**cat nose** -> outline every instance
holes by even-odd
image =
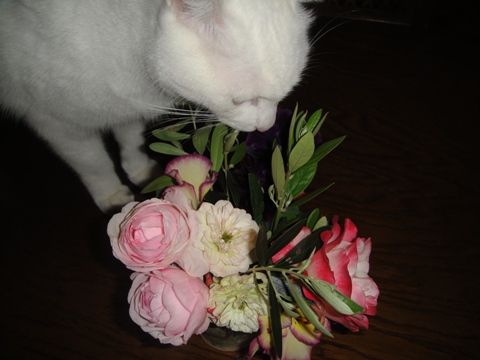
[[[264,132],[268,130],[269,129],[271,128],[269,127],[261,127],[257,126],[256,129],[256,130],[260,132]]]

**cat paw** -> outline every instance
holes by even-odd
[[[128,174],[130,180],[134,184],[140,187],[143,187],[161,175],[161,170],[157,162],[149,159],[146,164],[143,168],[132,175]]]
[[[96,200],[96,204],[104,213],[108,213],[119,210],[122,207],[128,203],[134,200],[134,195],[127,186],[121,185],[118,190],[106,198],[100,200]]]

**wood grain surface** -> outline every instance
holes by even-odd
[[[292,108],[297,101],[301,109],[323,108],[330,113],[322,132],[325,139],[347,134],[346,141],[321,163],[312,189],[334,181],[335,185],[308,206],[319,208],[324,215],[353,219],[361,237],[372,237],[371,274],[380,288],[378,315],[370,318],[370,330],[356,333],[336,330],[334,339],[325,339],[313,350],[312,359],[480,359],[479,334],[479,236],[478,232],[479,184],[478,137],[480,110],[479,71],[475,56],[478,42],[411,32],[409,28],[352,21],[325,33],[341,21],[337,20],[322,30],[323,36],[316,42],[305,78],[283,105]],[[200,337],[194,336],[186,346],[177,347],[162,345],[139,329],[129,318],[126,298],[130,284],[129,271],[113,257],[106,232],[107,217],[98,210],[77,178],[47,147],[19,122],[1,122],[1,194],[2,216],[0,306],[2,331],[0,354],[1,359],[234,359],[242,354],[219,352],[207,346]],[[315,24],[315,34],[328,20],[320,17]]]

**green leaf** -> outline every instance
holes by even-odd
[[[328,114],[328,111],[321,119],[313,130],[312,133],[313,131],[314,137],[320,130],[320,129],[325,121],[326,118]]]
[[[307,220],[306,226],[312,230],[313,231],[315,230],[315,226],[317,223],[320,217],[320,210],[317,208],[312,211]]]
[[[291,302],[291,299],[289,302],[288,300],[286,301],[283,299],[287,297],[285,297],[280,294],[277,294],[277,300],[284,310],[289,316],[293,318],[297,318],[300,316],[297,312],[293,311],[292,307],[296,308],[295,307]]]
[[[156,142],[151,144],[150,144],[149,148],[153,151],[159,153],[169,155],[177,156],[188,155],[185,151],[167,143]]]
[[[277,253],[281,250],[295,238],[305,224],[305,221],[297,221],[297,223],[291,227],[276,239],[268,249],[267,253],[267,257],[269,260]]]
[[[227,181],[228,193],[230,194],[231,200],[235,207],[238,207],[241,199],[241,197],[238,184],[236,184],[235,180],[230,170],[227,170]]]
[[[169,130],[159,129],[152,132],[153,136],[154,136],[160,140],[165,141],[176,141],[185,140],[190,138],[190,135]]]
[[[276,267],[290,267],[303,261],[307,259],[311,255],[314,250],[317,251],[323,246],[323,242],[319,238],[320,233],[328,229],[329,227],[320,228],[313,232],[290,250],[286,255],[275,264]]]
[[[224,138],[228,131],[228,127],[222,124],[218,125],[214,128],[211,141],[210,158],[212,162],[212,170],[218,172],[222,165],[224,154]]]
[[[230,160],[230,165],[233,166],[237,164],[242,160],[246,153],[246,149],[247,147],[246,142],[242,142],[236,146],[233,154]]]
[[[313,135],[316,135],[315,131],[317,127],[320,122],[323,110],[322,109],[318,109],[310,116],[307,122],[307,127],[308,131],[312,132]]]
[[[302,136],[292,150],[289,156],[288,163],[288,169],[291,174],[308,162],[314,153],[315,147],[313,134],[311,132],[307,132]]]
[[[291,150],[295,143],[295,139],[294,134],[296,126],[297,120],[298,103],[297,103],[294,110],[291,120],[289,131],[287,154],[288,152],[289,154]]]
[[[313,229],[312,227],[312,231],[316,230],[322,227],[325,227],[329,225],[328,222],[327,218],[324,216],[317,221],[314,227]]]
[[[305,316],[315,327],[317,329],[326,335],[333,338],[333,336],[319,321],[317,316],[313,310],[309,306],[306,301],[296,288],[295,284],[287,277],[285,276],[287,280],[291,294],[292,294],[298,306]]]
[[[183,120],[185,121],[179,121],[163,127],[162,130],[164,130],[176,132],[180,132],[189,122],[188,120]]]
[[[298,207],[306,203],[326,190],[331,187],[334,183],[332,183],[328,185],[323,187],[316,190],[311,193],[300,198],[290,205],[290,207]]]
[[[289,206],[283,214],[278,224],[275,229],[273,229],[272,239],[274,239],[280,235],[284,231],[292,226],[298,222],[307,218],[306,214],[302,213],[298,207]]]
[[[264,227],[260,227],[257,237],[256,242],[255,248],[257,259],[260,265],[262,266],[266,266],[268,261],[267,254],[267,247],[268,243],[267,236],[267,229]]]
[[[295,139],[297,142],[307,131],[307,124],[306,119],[307,113],[305,113],[301,112],[298,117],[297,122],[296,120]]]
[[[248,173],[248,178],[250,194],[250,201],[252,209],[252,216],[254,221],[259,225],[262,223],[265,206],[264,201],[264,195],[260,185],[258,179],[254,173]]]
[[[277,355],[281,360],[283,350],[282,337],[281,316],[274,288],[271,281],[269,281],[268,284],[269,314],[270,325],[273,342]]]
[[[297,170],[293,175],[288,181],[286,186],[285,193],[292,195],[292,198],[295,198],[303,192],[308,186],[314,178],[317,170],[317,164],[312,164],[308,166],[304,166]]]
[[[309,277],[301,280],[311,289],[330,304],[334,309],[343,314],[347,315],[351,315],[365,311],[362,307],[352,300],[336,290],[336,286],[329,283],[325,281]]]
[[[237,142],[238,133],[240,133],[236,130],[227,134],[224,139],[224,153],[229,153],[235,144],[236,140]]]
[[[346,137],[347,136],[343,136],[326,142],[321,145],[314,151],[313,155],[307,163],[306,166],[310,165],[314,163],[317,163],[337,147]]]
[[[173,178],[169,176],[164,174],[151,182],[147,185],[141,190],[141,193],[144,194],[156,191],[162,190],[170,186],[175,185],[175,182]]]
[[[280,198],[283,194],[285,183],[285,170],[284,163],[280,147],[276,146],[274,150],[272,157],[272,175],[277,194]]]
[[[194,147],[198,154],[203,155],[205,151],[208,144],[209,139],[212,128],[211,126],[205,126],[196,131],[194,135],[192,137],[192,142]]]

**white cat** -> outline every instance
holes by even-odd
[[[299,81],[307,60],[309,44],[307,34],[311,17],[297,0],[14,0],[0,0],[0,104],[26,120],[80,176],[98,206],[104,211],[131,201],[134,195],[116,176],[113,164],[104,147],[101,136],[103,130],[112,130],[121,147],[122,166],[133,183],[140,184],[149,179],[153,165],[142,149],[144,121],[170,110],[175,100],[184,99],[201,104],[211,110],[221,122],[244,131],[265,130],[273,125],[277,105]]]

